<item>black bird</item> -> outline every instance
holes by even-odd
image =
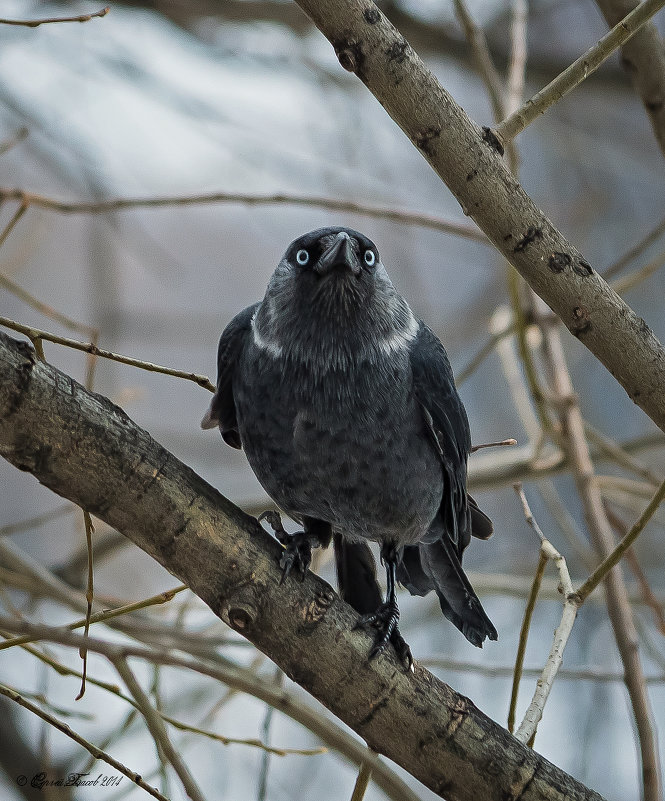
[[[273,516],[270,520],[285,548],[281,563],[284,579],[294,566],[303,576],[310,562],[311,545],[327,546],[333,537],[341,596],[363,616],[360,623],[376,629],[371,659],[391,641],[404,664],[413,665],[410,650],[398,631],[397,581],[417,595],[436,591],[443,613],[476,647],[498,635],[461,567],[462,555],[472,535],[486,540],[492,533],[492,523],[466,492],[467,459],[471,446],[468,422],[444,347],[432,331],[414,315],[392,285],[372,240],[350,228],[330,227],[309,232],[291,243],[269,282],[264,299],[239,313],[226,327],[219,342],[217,390],[201,424],[203,428],[219,427],[226,444],[245,450],[251,468],[276,505],[303,526],[303,531],[289,536]],[[387,573],[387,600],[382,603],[368,540],[378,541]]]

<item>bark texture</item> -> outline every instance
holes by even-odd
[[[413,674],[405,674],[391,653],[369,662],[370,636],[352,629],[357,617],[326,583],[309,572],[302,584],[292,579],[280,586],[279,545],[260,526],[157,443],[107,398],[90,392],[51,365],[37,360],[33,349],[0,333],[0,453],[18,468],[32,473],[41,483],[115,527],[193,589],[222,620],[249,639],[296,681],[356,731],[373,749],[391,758],[448,801],[565,801],[602,801],[601,797],[522,744],[463,697],[419,666]]]
[[[491,129],[478,127],[447,93],[404,38],[370,0],[296,0],[332,44],[341,65],[361,79],[416,146],[459,201],[464,212],[474,220],[503,255],[511,262],[534,290],[616,378],[634,402],[665,432],[665,350],[644,320],[635,314],[536,206],[502,160],[502,145]]]

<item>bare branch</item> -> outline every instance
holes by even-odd
[[[642,267],[611,283],[617,293],[621,295],[638,285],[660,269],[665,263],[665,252],[662,252],[650,262]]]
[[[357,0],[297,0],[299,4],[333,44],[341,64],[360,77],[446,183],[464,209],[566,325],[614,375],[635,402],[665,431],[665,350],[649,328],[604,282],[579,252],[539,210],[501,160],[501,145],[492,131],[479,129],[453,100],[404,39],[373,3]]]
[[[16,200],[28,206],[36,206],[64,213],[102,213],[137,208],[153,208],[224,203],[242,204],[251,206],[274,205],[290,205],[323,208],[329,210],[355,214],[429,228],[488,244],[487,238],[476,228],[466,224],[449,221],[432,215],[332,198],[280,193],[262,196],[254,194],[221,192],[201,195],[148,198],[121,198],[98,202],[76,202],[62,201],[18,189],[0,189],[0,200]]]
[[[637,580],[639,586],[641,591],[644,603],[650,607],[654,617],[656,625],[660,631],[661,634],[665,635],[665,613],[664,606],[656,596],[652,589],[644,572],[633,550],[629,549],[625,555],[626,561]],[[619,532],[622,537],[628,533],[628,527],[622,519],[613,511],[608,503],[605,504],[608,518],[615,531]]]
[[[560,401],[562,423],[565,434],[565,445],[591,537],[595,549],[602,559],[607,559],[613,550],[614,540],[599,487],[595,480],[594,468],[584,430],[584,423],[568,370],[558,329],[550,320],[543,318],[541,322],[544,336],[545,354],[548,359],[554,392]],[[656,731],[637,642],[637,632],[623,576],[619,568],[615,567],[604,575],[608,612],[625,672],[625,681],[630,698],[638,734],[642,764],[642,780],[645,801],[662,801],[661,780]]]
[[[603,560],[593,573],[576,592],[582,602],[598,584],[603,581],[611,569],[618,564],[624,554],[632,545],[649,521],[665,497],[665,480],[658,489],[642,514],[629,531],[618,544]]]
[[[512,0],[511,27],[511,55],[508,69],[507,86],[507,98],[506,107],[509,115],[518,109],[522,101],[525,79],[527,56],[527,27],[528,13],[526,0]],[[517,165],[513,165],[513,172],[517,172]]]
[[[466,38],[470,46],[476,70],[483,80],[489,96],[495,121],[500,121],[505,115],[505,93],[502,80],[494,64],[483,30],[474,21],[468,9],[464,0],[454,0],[455,12],[464,30]]]
[[[34,28],[44,24],[58,23],[79,22],[81,23],[90,21],[94,18],[100,18],[106,16],[110,10],[108,6],[98,11],[90,14],[69,17],[49,18],[45,18],[33,20],[16,20],[0,18],[0,24],[29,27]]]
[[[100,348],[94,343],[86,343],[52,334],[48,332],[25,325],[4,317],[0,317],[0,325],[4,326],[28,336],[31,340],[38,339],[49,341],[103,358],[115,361],[142,369],[192,381],[214,393],[215,387],[206,376],[196,374],[160,366],[156,364],[110,352]]]
[[[48,723],[82,746],[96,759],[105,761],[151,795],[161,801],[170,801],[168,799],[144,781],[141,776],[124,765],[74,731],[67,725],[54,716],[41,709],[8,687],[0,684],[0,694],[10,699]]]
[[[12,231],[17,223],[26,212],[28,207],[25,203],[21,203],[16,210],[10,219],[0,235],[0,247],[4,244],[9,235]]]
[[[617,49],[630,39],[645,23],[665,5],[665,0],[644,0],[621,20],[595,45],[589,49],[558,76],[500,124],[495,127],[494,132],[504,143],[513,139],[549,108],[561,99],[590,75]]]
[[[608,280],[622,270],[629,264],[637,258],[665,233],[665,219],[663,219],[638,242],[627,251],[618,259],[606,268],[603,272],[603,277]]]
[[[474,453],[482,449],[497,447],[509,446],[513,446],[517,445],[517,440],[514,438],[509,438],[504,440],[476,445],[471,447],[470,453]]]
[[[360,770],[356,780],[351,798],[351,801],[363,801],[364,796],[370,781],[372,773],[370,768],[367,763],[363,762],[360,767]]]
[[[534,518],[520,484],[516,484],[515,488],[521,501],[526,520],[537,534],[541,542],[539,570],[544,570],[544,564],[549,558],[554,561],[559,572],[561,588],[564,598],[564,602],[561,620],[556,630],[548,659],[536,687],[533,698],[528,708],[515,736],[522,742],[532,742],[543,713],[544,707],[563,659],[563,653],[574,624],[578,609],[581,603],[574,593],[566,561],[545,537]],[[533,604],[535,604],[539,583],[534,580]],[[521,663],[516,661],[515,676],[521,669]],[[528,631],[527,613],[525,611],[525,623]]]
[[[181,585],[173,589],[143,600],[114,609],[109,609],[93,614],[88,614],[82,619],[66,625],[67,630],[74,630],[81,627],[85,628],[85,637],[88,633],[89,625],[101,622],[106,622],[120,616],[156,605],[169,602],[178,593],[189,588],[185,585]],[[0,644],[0,651],[14,646],[26,644],[34,641],[25,635],[20,637],[7,640]]]
[[[520,630],[518,646],[515,660],[507,724],[509,732],[514,733],[519,685],[522,677],[523,665],[531,620],[547,562],[548,558],[541,549],[539,555],[539,561],[535,572],[531,589],[525,609],[522,625]]]
[[[116,657],[111,660],[135,701],[154,740],[177,774],[188,796],[194,801],[205,801],[204,797],[181,756],[171,742],[161,717],[153,707],[127,663],[126,659],[122,657]]]

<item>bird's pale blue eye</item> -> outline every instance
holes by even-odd
[[[310,258],[308,251],[304,249],[300,249],[296,255],[296,260],[299,265],[304,266],[309,262]]]
[[[364,252],[364,260],[367,265],[371,267],[375,264],[376,258],[375,253],[369,249]]]

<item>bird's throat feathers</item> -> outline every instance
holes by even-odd
[[[321,373],[385,359],[405,352],[418,333],[419,324],[405,300],[395,290],[382,265],[374,275],[357,278],[349,273],[334,273],[321,278],[314,275],[298,275],[289,270],[277,269],[270,282],[264,299],[252,321],[253,344],[274,358],[284,358],[307,365],[308,369]]]

